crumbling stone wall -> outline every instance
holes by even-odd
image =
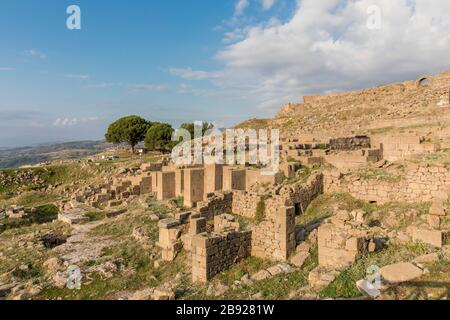
[[[232,231],[221,234],[210,234],[204,233],[197,235],[192,238],[192,278],[193,282],[206,282],[217,274],[249,256],[251,252],[251,232],[242,232]]]
[[[157,172],[145,172],[132,175],[113,178],[110,182],[97,186],[86,186],[78,190],[72,195],[71,200],[98,208],[103,206],[107,206],[111,207],[120,205],[124,201],[133,196],[137,196],[152,193],[157,191],[156,182]]]
[[[232,192],[219,192],[210,194],[206,200],[201,202],[197,203],[197,210],[201,215],[209,220],[214,218],[215,216],[223,214],[232,212],[233,194]]]
[[[334,173],[330,172],[325,175],[325,192],[340,192],[349,193],[356,198],[371,202],[385,203],[390,202],[407,202],[411,203],[420,202],[427,202],[450,190],[450,168],[435,166],[416,166],[412,165],[405,169],[405,173],[399,178],[399,181],[387,181],[372,179],[364,179],[356,175],[348,175],[344,176],[339,173]]]
[[[232,212],[248,218],[255,218],[257,205],[260,200],[261,196],[254,192],[238,191],[234,191],[233,193],[232,208]]]
[[[357,136],[355,137],[347,137],[343,138],[331,139],[329,145],[331,150],[337,150],[346,151],[364,149],[371,148],[371,141],[369,137],[365,136]]]
[[[295,235],[295,207],[279,207],[275,214],[269,214],[263,222],[253,228],[252,239],[252,255],[260,258],[284,261],[288,259],[291,254],[295,251],[296,244]],[[269,210],[269,212],[273,212],[273,210]]]
[[[349,151],[331,152],[323,156],[324,161],[328,162],[338,169],[349,168],[353,168],[363,166],[369,163],[375,163],[383,159],[383,153],[381,149],[361,149],[359,150]]]
[[[374,242],[369,249],[370,238],[367,231],[357,227],[357,225],[353,224],[353,220],[357,219],[358,212],[354,212],[353,216],[346,211],[342,211],[318,228],[318,240],[319,266],[327,268],[337,269],[347,267],[351,265],[370,251],[375,251]]]
[[[298,183],[277,188],[278,191],[266,197],[265,195],[266,213],[273,214],[281,207],[288,206],[294,206],[297,215],[305,210],[313,199],[323,193],[323,174],[316,174],[311,176],[306,183]],[[234,191],[233,195],[232,212],[250,218],[255,218],[257,205],[260,200],[262,195],[255,191]]]
[[[441,147],[437,144],[433,143],[424,143],[420,136],[414,135],[404,135],[400,136],[382,136],[372,137],[373,145],[379,146],[382,150],[383,154],[383,158],[390,161],[395,161],[405,159],[417,154],[430,153],[438,151]]]

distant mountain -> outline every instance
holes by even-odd
[[[97,154],[111,147],[112,145],[103,141],[75,141],[77,142],[72,142],[48,144],[42,144],[28,147],[10,148],[0,148],[0,168],[8,168],[17,167],[25,165],[31,165],[47,161],[66,159],[77,158]]]

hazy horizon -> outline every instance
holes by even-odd
[[[69,16],[66,11],[73,1],[28,0],[0,3],[0,35],[4,40],[0,45],[0,147],[26,146],[44,142],[94,140],[102,139],[108,124],[124,115],[137,114],[149,120],[167,122],[175,126],[184,122],[199,121],[215,122],[220,127],[231,126],[249,118],[266,118],[274,116],[284,103],[301,101],[304,95],[321,94],[365,88],[383,84],[416,78],[423,74],[436,74],[449,68],[447,57],[450,50],[449,20],[446,15],[450,8],[450,3],[439,0],[420,0],[378,1],[380,23],[373,28],[369,24],[373,15],[373,1],[367,0],[304,0],[144,1],[102,3],[82,0],[76,2],[81,11],[81,30],[69,30],[65,24]]]

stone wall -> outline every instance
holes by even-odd
[[[283,174],[284,173],[280,172],[276,174],[266,175],[262,174],[262,171],[258,169],[247,169],[245,173],[245,186],[246,190],[250,190],[253,185],[258,184],[265,184],[272,185],[279,184],[282,182],[283,178]]]
[[[204,168],[205,168],[204,185],[204,192],[205,194],[212,193],[222,190],[223,184],[223,165],[219,164],[209,164],[211,165],[206,164]]]
[[[200,168],[189,168],[184,170],[184,206],[189,207],[193,207],[199,202],[203,200],[204,196],[204,169]]]
[[[157,199],[161,201],[171,199],[175,197],[175,172],[158,172],[157,174],[158,184],[156,192],[157,194]]]
[[[343,138],[331,139],[329,145],[331,150],[339,150],[344,151],[357,150],[362,149],[371,148],[371,141],[369,137],[365,136],[358,136],[354,137],[347,137]]]
[[[204,233],[197,235],[192,238],[192,278],[193,282],[206,282],[222,271],[230,267],[234,264],[250,256],[251,250],[251,232],[242,232],[232,231],[222,234],[210,234]]]
[[[277,193],[270,196],[265,196],[266,215],[274,215],[280,207],[289,206],[294,206],[295,208],[296,214],[299,214],[307,208],[311,201],[315,199],[318,195],[323,193],[323,174],[316,174],[311,176],[306,183],[298,183],[281,187]],[[233,196],[232,212],[239,215],[251,218],[254,218],[256,214],[256,209],[262,195],[254,191],[234,191]]]
[[[373,246],[369,248],[370,239],[366,230],[358,229],[352,222],[358,215],[357,211],[353,216],[349,213],[345,211],[341,211],[328,222],[319,227],[318,232],[318,244],[319,266],[327,268],[344,268],[349,266],[368,253],[370,248],[371,251],[376,250]]]
[[[209,220],[214,218],[215,216],[223,214],[232,212],[233,193],[229,192],[218,192],[216,193],[210,194],[206,200],[197,203],[197,210],[201,215]]]
[[[437,144],[433,143],[423,143],[420,136],[414,135],[403,135],[401,136],[377,136],[372,138],[373,145],[381,148],[383,152],[384,159],[391,161],[395,161],[405,159],[417,154],[430,153],[438,151],[441,147]]]
[[[233,194],[232,208],[232,212],[248,218],[254,218],[256,214],[256,210],[258,203],[260,200],[261,196],[256,193],[252,192],[240,191],[234,191]]]
[[[381,149],[360,149],[362,150],[331,152],[322,157],[327,162],[331,164],[335,167],[339,169],[348,168],[354,168],[366,165],[369,163],[375,163],[383,159],[383,153]]]
[[[274,215],[270,215],[262,222],[253,228],[252,239],[252,255],[258,257],[266,259],[285,261],[294,252],[296,247],[295,232],[295,207],[280,207]]]
[[[242,190],[246,190],[246,170],[233,167],[223,167],[223,191]]]
[[[391,181],[372,179],[365,179],[355,174],[351,175],[343,176],[338,173],[327,173],[325,176],[325,192],[340,192],[349,193],[356,198],[371,202],[385,203],[390,202],[408,202],[410,203],[431,201],[443,193],[448,193],[450,189],[450,168],[431,166],[416,166],[412,165],[405,168],[404,176],[399,176],[398,181]]]

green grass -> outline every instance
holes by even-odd
[[[185,210],[187,211],[189,209],[184,206],[184,197],[178,197],[171,200],[175,205],[178,209]]]
[[[377,220],[383,221],[388,215],[393,214],[400,216],[413,210],[417,211],[418,216],[428,213],[430,203],[405,203],[393,202],[380,205],[369,203],[355,198],[347,193],[331,193],[329,194],[321,195],[312,202],[304,214],[297,217],[296,221],[298,225],[305,226],[319,222],[329,217],[331,217],[336,210],[345,210],[349,212],[360,209],[366,212],[367,223],[375,222],[373,216],[376,211],[380,217]],[[400,228],[405,228],[413,222],[418,218],[414,216],[405,216],[400,222],[402,222]]]
[[[311,168],[307,167],[302,167],[298,172],[297,170],[296,176],[293,178],[289,179],[285,179],[283,182],[283,184],[289,185],[299,183],[305,183],[309,179],[313,172]]]
[[[331,193],[329,194],[321,195],[311,202],[305,213],[297,217],[297,224],[302,225],[315,224],[313,223],[319,222],[329,217],[333,214],[335,209],[351,211],[358,209],[362,209],[366,211],[366,212],[374,210],[373,206],[365,201],[359,200],[346,193]]]
[[[94,221],[98,221],[102,220],[106,218],[106,213],[104,212],[97,212],[91,211],[93,212],[88,212],[84,215],[90,219],[88,220],[92,222]]]
[[[222,296],[218,297],[212,297],[206,295],[207,286],[199,287],[194,287],[185,295],[180,298],[185,299],[199,300],[212,299],[241,300],[250,299],[252,295],[260,293],[265,300],[278,300],[287,299],[291,293],[307,285],[309,272],[318,265],[317,249],[314,249],[302,269],[289,274],[283,274],[260,281],[255,282],[250,286],[244,285],[235,289],[231,288]],[[251,257],[218,275],[214,281],[219,281],[224,283],[230,285],[236,280],[245,274],[251,274],[276,264],[275,262],[270,262],[253,257]]]
[[[382,169],[374,168],[365,168],[357,171],[356,174],[358,177],[364,180],[372,180],[383,181],[391,183],[396,183],[401,181],[403,177],[399,174],[394,174],[386,171]]]
[[[48,288],[35,298],[40,300],[45,299],[51,300],[61,298],[67,300],[94,300],[114,299],[118,293],[128,291],[132,292],[146,288],[156,287],[170,280],[173,280],[178,273],[186,271],[186,253],[182,252],[172,263],[163,263],[160,268],[155,269],[148,250],[146,250],[139,244],[130,240],[105,250],[104,255],[109,259],[114,258],[120,269],[125,269],[115,273],[111,279],[103,279],[98,275],[93,275],[91,280],[87,279],[82,279],[82,286],[80,290],[70,290],[66,288],[61,289],[55,288]],[[127,272],[123,270],[132,270],[132,272]]]
[[[366,278],[368,268],[371,266],[377,266],[380,268],[387,265],[404,261],[409,261],[417,256],[429,253],[433,251],[429,246],[421,244],[410,244],[398,246],[391,245],[386,249],[380,252],[369,254],[366,258],[361,259],[352,266],[343,272],[327,287],[320,292],[321,298],[353,298],[360,297],[361,295],[356,286],[356,281]]]
[[[13,283],[13,275],[18,280],[31,280],[37,284],[45,282],[42,264],[48,257],[48,251],[42,246],[34,246],[40,242],[40,237],[47,233],[51,233],[63,235],[67,235],[71,232],[71,228],[67,225],[58,221],[50,223],[38,224],[7,230],[0,234],[0,252],[2,255],[0,261],[0,273],[1,277],[0,281],[4,283]],[[29,269],[23,271],[18,268],[24,264]],[[24,245],[24,243],[31,243],[31,245]],[[21,241],[18,239],[24,239]]]
[[[131,202],[128,209],[135,212],[131,214],[123,215],[120,219],[100,225],[95,228],[90,232],[91,236],[105,236],[120,239],[124,237],[131,236],[135,228],[139,228],[140,232],[144,234],[154,241],[158,235],[158,229],[157,222],[151,220],[148,210],[143,210],[139,208],[137,202]],[[150,206],[150,211],[157,212],[161,217],[165,217],[171,210],[162,203],[157,201],[152,198],[150,198],[148,202]]]
[[[57,219],[58,212],[58,208],[53,205],[46,205],[36,208],[38,212],[29,215],[25,217],[18,219],[12,219],[8,218],[0,220],[0,234],[10,229],[14,229],[26,227],[35,224],[42,224],[51,222]]]
[[[446,149],[430,154],[425,154],[416,156],[411,160],[409,161],[416,163],[426,163],[433,166],[435,165],[440,166],[442,165],[447,168],[450,167],[450,149]]]

